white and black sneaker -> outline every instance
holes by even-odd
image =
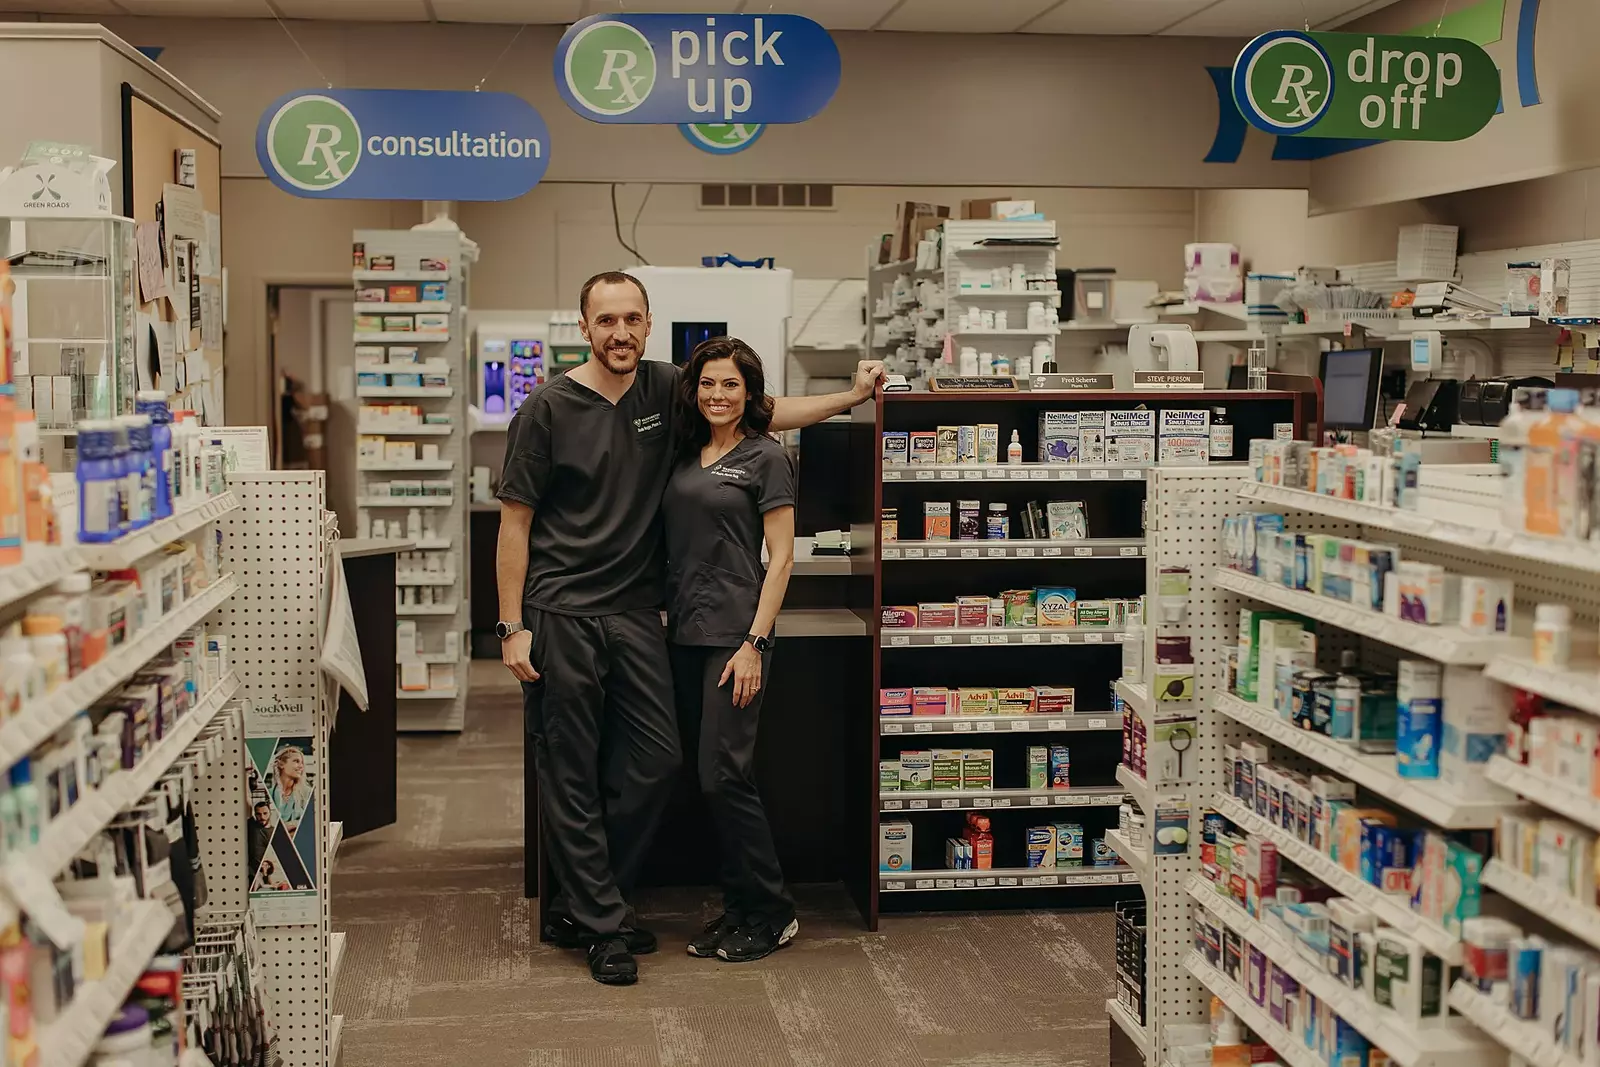
[[[687,950],[689,955],[699,958],[715,958],[721,945],[739,929],[740,923],[737,917],[725,911],[706,925],[700,935],[689,942]]]
[[[780,931],[765,923],[753,923],[744,925],[723,940],[716,953],[723,961],[739,963],[755,961],[765,957],[790,943],[798,931],[798,921],[792,918]]]

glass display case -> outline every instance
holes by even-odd
[[[34,217],[0,219],[13,286],[13,374],[19,407],[33,409],[43,434],[69,432],[80,420],[107,418],[133,412],[135,392],[143,379],[153,384],[162,376],[158,353],[150,353],[156,364],[141,377],[136,366],[137,258],[134,221],[119,217]]]

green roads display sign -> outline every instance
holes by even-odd
[[[1481,130],[1496,112],[1500,98],[1499,71],[1487,53],[1475,43],[1458,39],[1280,30],[1258,36],[1241,51],[1232,71],[1233,97],[1247,122],[1273,134],[1328,138],[1447,141],[1466,139]]]

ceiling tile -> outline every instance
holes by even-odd
[[[137,16],[212,18],[263,18],[270,14],[263,0],[118,0],[118,4],[130,14]]]
[[[1004,33],[1013,32],[1055,5],[1056,0],[904,0],[878,24],[877,29],[920,32]]]
[[[109,0],[0,0],[0,12],[11,13],[15,12],[59,14],[116,16],[127,14]]]
[[[423,0],[274,0],[275,5],[285,18],[328,19],[350,21],[426,21],[430,18]]]
[[[830,30],[869,30],[894,6],[894,0],[786,0],[782,5],[783,11],[809,18]],[[759,0],[751,0],[746,5],[746,13],[755,14],[762,10]]]
[[[737,11],[746,0],[694,0],[693,4],[681,0],[585,0],[583,15],[625,13],[681,13],[687,10],[712,13]]]
[[[1168,32],[1178,35],[1238,37],[1251,37],[1273,29],[1300,28],[1308,21],[1313,28],[1333,25],[1386,4],[1375,4],[1369,0],[1304,0],[1303,5],[1297,0],[1219,0],[1176,25]]]
[[[577,20],[582,15],[583,0],[433,0],[432,6],[438,20],[445,22],[467,22],[520,24],[525,22],[567,24]]]
[[[1025,27],[1024,32],[1095,35],[1134,34],[1152,34],[1157,33],[1204,8],[1211,0],[1065,0],[1060,5],[1046,12]]]

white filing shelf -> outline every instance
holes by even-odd
[[[1600,909],[1553,889],[1529,876],[1508,866],[1498,859],[1490,859],[1480,876],[1483,884],[1584,941],[1593,948],[1600,949]]]
[[[190,508],[186,508],[170,517],[153,522],[148,526],[112,542],[100,544],[79,544],[78,551],[84,567],[99,570],[109,570],[130,567],[168,543],[200,528],[238,507],[240,502],[232,492],[224,492]]]
[[[886,813],[951,810],[980,810],[1022,808],[1048,810],[1076,807],[1118,806],[1123,795],[1121,790],[1089,787],[1066,790],[1045,789],[1041,790],[1014,789],[881,792],[880,797],[880,811]]]
[[[1512,791],[1549,810],[1600,832],[1600,799],[1567,788],[1558,782],[1502,755],[1492,756],[1486,768],[1486,777],[1492,782]]]
[[[398,496],[367,496],[358,499],[358,507],[367,508],[400,508],[423,507],[450,508],[456,503],[453,497],[427,496],[410,497]]]
[[[1547,1024],[1516,1018],[1504,1007],[1462,980],[1457,980],[1451,987],[1448,999],[1453,1007],[1506,1049],[1518,1054],[1535,1067],[1582,1067],[1578,1057],[1558,1048],[1545,1029]]]
[[[449,471],[454,469],[454,460],[423,460],[388,462],[368,460],[358,462],[357,469],[364,472],[429,471]]]
[[[1134,1044],[1147,1064],[1151,1055],[1150,1037],[1145,1027],[1140,1026],[1136,1018],[1114,998],[1106,1001],[1106,1012]]]
[[[1305,591],[1292,589],[1236,570],[1220,568],[1213,573],[1213,583],[1219,587],[1350,631],[1368,636],[1399,649],[1447,664],[1464,665],[1482,665],[1517,646],[1508,637],[1480,637],[1451,626],[1430,626],[1367,610]]]
[[[1210,883],[1198,874],[1191,879],[1187,891],[1196,902],[1234,930],[1324,1002],[1375,1045],[1385,1051],[1399,1067],[1467,1067],[1468,1063],[1490,1067],[1495,1050],[1490,1043],[1464,1035],[1462,1031],[1449,1029],[1413,1029],[1396,1016],[1367,999],[1363,991],[1346,987],[1317,961],[1301,953],[1281,932],[1268,927],[1229,899],[1218,894]]]
[[[1228,819],[1256,836],[1272,841],[1282,856],[1343,895],[1351,898],[1374,913],[1381,921],[1413,937],[1431,952],[1452,965],[1459,965],[1462,960],[1462,947],[1458,938],[1436,923],[1424,920],[1411,910],[1405,898],[1386,894],[1336,863],[1329,857],[1247,809],[1238,800],[1219,792],[1213,797],[1213,806]]]
[[[347,932],[331,932],[329,936],[329,973],[328,982],[331,996],[336,988],[347,949]]]
[[[0,567],[0,610],[46,589],[62,578],[83,569],[85,565],[76,545],[53,546],[27,545],[21,563]]]
[[[1220,694],[1213,699],[1214,710],[1317,762],[1364,787],[1446,829],[1494,828],[1498,814],[1515,802],[1510,795],[1496,796],[1494,789],[1470,796],[1457,792],[1441,781],[1403,778],[1397,773],[1394,755],[1365,755],[1348,745],[1327,736],[1303,730],[1264,709],[1231,694]]]
[[[446,386],[357,386],[357,396],[365,398],[415,399],[449,398],[454,395],[454,387]]]
[[[357,434],[368,436],[450,436],[454,431],[454,426],[449,424],[419,424],[383,426],[366,424],[358,425]]]
[[[84,1063],[107,1026],[117,1017],[127,997],[168,934],[174,922],[174,914],[163,902],[139,899],[129,905],[110,949],[109,963],[102,978],[80,985],[60,1015],[41,1028],[38,1037],[41,1067],[76,1067]]]
[[[181,634],[205,618],[237,590],[235,577],[224,575],[169,614],[145,626],[132,640],[108,652],[102,660],[41,698],[30,703],[0,727],[0,769],[7,769],[69,722],[81,709],[86,708],[138,671]]]
[[[450,301],[437,300],[407,303],[356,302],[353,307],[356,314],[448,313],[454,308]]]
[[[404,282],[447,281],[451,280],[450,270],[354,270],[351,275],[355,283],[372,282]]]
[[[355,331],[354,336],[354,344],[365,344],[389,343],[398,344],[415,344],[448,343],[451,339],[448,334],[396,331],[389,332],[379,331]]]

